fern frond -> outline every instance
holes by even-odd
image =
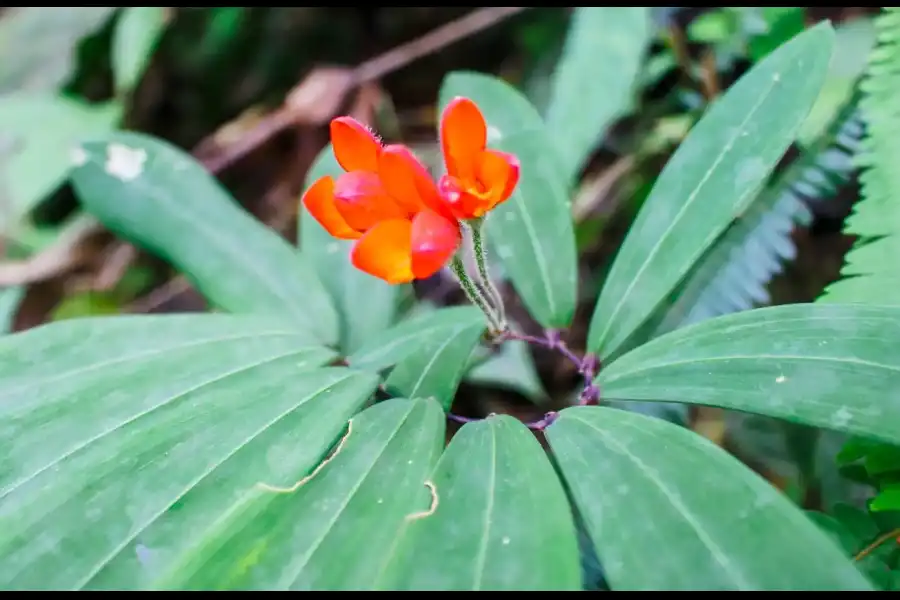
[[[860,110],[866,129],[856,161],[860,169],[861,198],[845,225],[844,232],[858,238],[847,256],[841,272],[842,279],[830,285],[818,300],[832,302],[871,302],[900,304],[900,106],[896,103],[900,95],[900,7],[886,7],[876,20],[877,43],[870,56],[866,74],[860,86],[861,93]]]
[[[862,129],[857,107],[857,96],[853,95],[848,99],[816,142],[791,163],[776,179],[761,192],[741,217],[737,219],[696,266],[679,291],[674,302],[654,331],[653,337],[688,324],[770,303],[770,297],[766,288],[771,279],[781,272],[785,263],[795,258],[796,250],[791,234],[796,226],[808,226],[812,217],[807,204],[821,201],[833,195],[839,186],[849,180],[854,169],[852,158],[858,147]]]

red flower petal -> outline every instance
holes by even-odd
[[[480,153],[485,149],[487,140],[487,124],[481,112],[475,103],[466,98],[456,97],[448,104],[443,113],[440,125],[440,137],[443,154],[448,174],[461,178],[471,178],[474,174],[475,161]]]
[[[379,161],[379,174],[385,189],[402,207],[407,209],[411,217],[426,207],[450,219],[454,217],[444,202],[428,170],[408,148],[402,145],[391,145],[384,148]]]
[[[459,247],[461,240],[461,234],[458,222],[454,220],[450,220],[430,210],[426,210],[419,213],[412,221],[411,238],[412,271],[417,279],[423,279],[429,277],[437,272],[448,262]]]
[[[398,219],[380,222],[370,229],[354,246],[351,252],[351,262],[357,268],[383,280],[390,284],[406,283],[414,279],[411,252],[412,225],[410,221]]]
[[[381,150],[381,144],[371,131],[361,123],[351,117],[339,117],[331,121],[330,132],[333,149],[336,158],[345,171],[360,171],[377,172],[378,166],[378,156]]]
[[[345,220],[349,226],[359,231],[366,231],[380,221],[407,218],[406,212],[398,206],[385,191],[379,177],[374,173],[355,171],[343,175],[336,181],[334,193],[336,209]]]
[[[518,158],[510,154],[493,150],[484,150],[479,159],[477,169],[477,177],[490,196],[488,210],[509,198],[518,182],[520,169]]]
[[[340,239],[358,239],[362,234],[350,227],[338,211],[335,205],[334,191],[334,180],[329,176],[324,176],[316,181],[303,195],[302,202],[311,216],[331,235]]]

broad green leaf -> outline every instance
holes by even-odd
[[[900,442],[900,404],[897,393],[900,383],[900,307],[828,304],[788,305],[756,309],[707,320],[666,334],[628,353],[606,366],[597,377],[603,396],[613,399],[681,402],[714,406],[772,416],[785,420],[877,438],[889,442]]]
[[[6,7],[0,19],[0,56],[6,57],[0,65],[0,94],[18,91],[41,92],[56,90],[68,80],[76,65],[76,50],[81,39],[99,28],[117,7],[54,7],[53,11],[42,7]]]
[[[377,378],[340,368],[315,368],[332,358],[334,353],[308,344],[308,335],[259,316],[184,315],[159,317],[124,317],[67,321],[0,338],[0,457],[0,589],[150,588],[179,569],[182,563],[207,551],[210,540],[244,524],[231,519],[247,514],[256,482],[297,480],[315,466],[351,415],[372,395]]]
[[[547,127],[557,143],[568,183],[573,180],[612,122],[632,107],[634,86],[640,71],[645,49],[651,38],[649,9],[645,7],[575,7],[562,56],[556,68],[546,119]]]
[[[295,367],[323,365],[335,357],[335,352],[321,347],[311,335],[276,318],[205,314],[186,314],[161,316],[128,316],[74,319],[42,326],[0,338],[0,414],[17,416],[12,420],[0,419],[0,434],[4,439],[16,431],[15,446],[23,450],[19,458],[8,451],[0,454],[14,459],[9,468],[20,458],[23,462],[16,470],[40,463],[59,448],[72,448],[71,435],[99,435],[121,415],[160,402],[178,388],[195,385],[197,380],[277,359],[293,359]],[[80,397],[90,404],[80,413],[79,431],[67,435],[43,437],[54,431],[55,424],[43,422],[47,415],[30,410],[49,403],[64,406]],[[134,394],[135,402],[124,402]]]
[[[544,451],[527,428],[510,416],[495,416],[480,422],[466,424],[456,434],[435,468],[430,482],[434,487],[432,509],[413,521],[381,588],[393,589],[446,591],[559,590],[581,590],[581,577],[575,527],[565,493]]]
[[[660,304],[660,313],[649,320],[645,327],[653,330],[652,338],[672,329],[705,319],[770,303],[771,299],[767,286],[773,277],[783,270],[783,263],[795,259],[797,251],[792,235],[797,226],[808,226],[812,221],[810,205],[823,203],[854,175],[852,156],[856,149],[855,137],[862,127],[855,100],[849,99],[815,143],[809,146],[771,181],[744,210],[740,219],[735,220],[695,264],[673,294],[675,302]]]
[[[459,335],[461,331],[478,326],[485,327],[486,321],[483,313],[477,308],[470,306],[459,306],[439,309],[420,314],[399,323],[378,335],[371,338],[361,347],[347,358],[348,365],[358,369],[379,370],[393,366],[414,354],[422,352],[433,343],[446,341],[448,338]]]
[[[358,269],[351,264],[349,254],[354,242],[334,238],[314,219],[307,213],[301,204],[298,230],[301,253],[312,264],[335,303],[341,323],[340,346],[345,353],[352,353],[368,340],[384,331],[393,323],[396,314],[400,291],[409,286],[391,285]],[[338,177],[344,172],[336,161],[330,144],[320,152],[308,173],[306,179],[306,188],[322,176]]]
[[[188,154],[166,142],[143,134],[119,132],[108,135],[101,141],[86,142],[80,149],[72,178],[76,190],[85,208],[113,231],[159,255],[180,269],[212,304],[229,312],[275,314],[302,323],[327,343],[336,343],[338,334],[338,318],[327,292],[315,273],[286,241],[257,221],[234,201],[225,189]]]
[[[375,405],[352,419],[349,431],[323,466],[294,491],[264,491],[265,499],[255,492],[258,509],[251,519],[234,517],[227,531],[208,541],[203,552],[196,552],[191,562],[183,564],[164,581],[166,589],[311,590],[368,590],[375,587],[410,517],[428,504],[429,493],[424,483],[440,453],[444,438],[444,418],[436,402],[398,399]],[[281,485],[292,486],[292,478],[285,477]]]
[[[164,7],[124,7],[113,35],[112,62],[116,89],[121,93],[128,93],[137,85],[149,63],[157,43],[167,24],[167,11],[172,9]]]
[[[813,106],[798,135],[798,144],[805,147],[815,143],[818,138],[851,96],[866,68],[867,60],[876,40],[876,32],[871,18],[863,17],[847,20],[835,24],[835,38],[834,51],[825,82],[817,100]]]
[[[532,316],[545,327],[566,327],[570,322],[575,310],[577,282],[576,245],[565,176],[560,167],[561,160],[539,114],[522,94],[501,80],[489,76],[457,71],[446,78],[440,90],[440,105],[442,109],[456,96],[465,96],[477,102],[489,125],[488,145],[516,155],[521,163],[520,180],[513,195],[489,214],[485,230],[489,244],[499,258],[508,277]]]
[[[53,462],[12,486],[4,486],[0,505],[0,557],[0,579],[3,589],[126,589],[130,590],[190,587],[188,580],[203,564],[207,569],[242,558],[239,547],[227,545],[227,539],[264,519],[272,519],[285,498],[260,486],[284,481],[287,486],[311,472],[346,426],[347,421],[374,390],[374,378],[337,367],[304,371],[295,359],[276,360],[240,371],[221,370],[213,377],[195,378],[151,407],[135,402],[97,435],[78,431],[85,420],[78,407],[92,411],[90,395],[71,408],[45,418],[78,444],[53,456]],[[33,410],[46,413],[54,408],[49,403]],[[229,587],[227,579],[220,577],[217,586]]]
[[[435,398],[443,407],[448,412],[455,397],[458,385],[462,379],[469,364],[471,355],[486,329],[484,321],[450,332],[442,338],[431,338],[418,350],[397,364],[385,382],[385,388],[396,395],[412,398]]]
[[[23,94],[0,95],[0,229],[7,230],[63,183],[71,167],[72,148],[85,136],[101,135],[114,128],[122,116],[122,106],[115,102],[92,105],[54,94]]]
[[[755,66],[713,104],[666,165],[628,234],[612,266],[597,303],[590,327],[588,349],[606,359],[615,353],[630,335],[649,319],[659,304],[673,291],[697,261],[733,220],[740,217],[797,133],[819,92],[829,63],[834,34],[829,24],[824,22],[800,34]]]
[[[543,386],[528,348],[527,343],[519,341],[505,341],[500,347],[470,369],[465,376],[466,381],[477,384],[507,388],[519,392],[534,401],[539,403],[547,400],[547,393]]]
[[[775,488],[719,447],[687,429],[656,419],[625,411],[603,407],[574,407],[563,410],[558,420],[548,428],[547,435],[563,475],[584,518],[613,591],[640,590],[871,590],[867,581],[831,539]]]

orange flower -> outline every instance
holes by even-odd
[[[357,268],[392,284],[405,283],[433,275],[453,256],[461,241],[459,223],[441,200],[438,190],[424,165],[403,145],[382,146],[380,142],[364,125],[349,117],[340,117],[331,122],[331,138],[336,158],[346,172],[336,180],[327,175],[319,179],[304,193],[302,201],[311,215],[333,236],[342,239],[358,239],[351,252],[351,262]]]
[[[487,148],[487,122],[475,103],[467,98],[457,97],[450,102],[442,115],[440,127],[440,138],[447,174],[440,179],[438,188],[456,218],[465,220],[478,218],[509,198],[519,180],[519,162],[515,156]]]

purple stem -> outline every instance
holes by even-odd
[[[599,366],[599,362],[595,356],[590,354],[579,358],[561,339],[559,332],[551,329],[546,331],[545,337],[532,336],[509,331],[505,332],[501,339],[516,340],[536,345],[557,351],[574,364],[584,379],[584,386],[579,401],[579,405],[595,405],[599,403],[600,389],[594,384],[593,380]]]
[[[479,418],[474,418],[457,415],[453,413],[448,413],[447,417],[456,422],[464,424],[478,421],[482,420]]]
[[[558,412],[552,411],[545,414],[543,418],[537,421],[524,423],[528,428],[533,430],[542,431],[552,424],[558,417]],[[448,418],[459,423],[469,423],[483,420],[479,418],[474,418],[457,415],[453,413],[448,413]],[[492,414],[487,417],[493,416],[493,412]]]
[[[599,362],[596,356],[589,354],[580,359],[561,339],[559,332],[555,330],[547,330],[545,338],[521,334],[508,330],[499,336],[498,341],[515,340],[543,347],[560,353],[575,365],[584,380],[584,386],[579,399],[579,405],[598,405],[600,396],[600,389],[592,382],[599,367]],[[542,431],[552,424],[558,417],[558,413],[552,411],[545,414],[543,418],[537,421],[524,424],[531,430]],[[449,412],[447,417],[456,422],[464,424],[482,420],[483,419],[460,416]]]

